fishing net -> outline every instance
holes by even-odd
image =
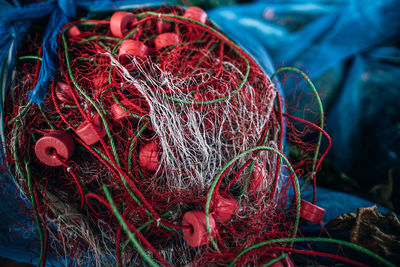
[[[301,191],[313,186],[314,204],[316,192],[315,175],[327,151],[319,151],[323,135],[329,144],[329,136],[323,131],[324,119],[321,102],[315,89],[303,71],[291,68],[281,68],[270,79],[253,58],[209,21],[204,11],[194,7],[187,9],[163,6],[143,8],[112,13],[101,13],[72,22],[63,27],[58,37],[58,67],[42,104],[36,104],[31,94],[40,78],[43,32],[37,28],[31,29],[19,51],[13,80],[8,92],[5,110],[5,157],[8,169],[22,193],[31,200],[41,239],[40,261],[44,266],[47,257],[78,266],[94,265],[109,266],[116,263],[120,266],[147,265],[196,266],[238,264],[251,266],[281,261],[286,265],[293,264],[287,253],[325,256],[351,263],[357,263],[344,255],[296,249],[293,245],[297,240],[300,217],[315,223],[321,223],[324,210],[300,198]],[[276,74],[290,73],[280,78],[282,84],[291,79],[299,79],[301,86],[293,88],[293,98],[283,100],[277,89]],[[307,114],[314,114],[315,122],[304,120]],[[306,100],[306,105],[299,105],[299,99]]]

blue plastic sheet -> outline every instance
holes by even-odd
[[[268,74],[272,74],[278,65],[292,66],[300,64],[308,71],[312,79],[320,89],[328,112],[327,128],[333,139],[334,146],[330,156],[337,161],[343,169],[351,171],[358,175],[364,171],[363,162],[373,162],[372,168],[383,171],[393,166],[398,168],[400,152],[400,120],[397,114],[400,107],[400,84],[396,79],[400,74],[399,60],[400,50],[393,45],[399,42],[400,16],[400,2],[392,0],[334,1],[288,0],[280,1],[257,2],[220,8],[208,11],[209,17],[230,37],[239,43],[256,59]],[[22,39],[33,19],[53,14],[47,31],[56,31],[67,21],[72,18],[75,10],[83,9],[89,12],[112,10],[119,8],[130,8],[147,1],[48,1],[19,8],[16,0],[13,5],[5,1],[0,2],[0,48],[1,76],[10,78],[17,45]],[[0,212],[1,219],[0,230],[0,256],[26,262],[36,262],[39,248],[38,236],[31,218],[23,214],[22,209],[15,203],[23,203],[29,210],[29,203],[20,196],[15,186],[9,177],[1,177],[2,188]],[[372,205],[372,203],[353,196],[319,188],[317,204],[327,209],[324,223],[345,212],[354,211],[358,208]],[[52,63],[57,64],[54,54],[55,45],[55,35],[49,35],[46,42],[53,48],[43,52],[48,54],[48,58]],[[38,86],[39,90],[45,90],[46,82],[50,81],[53,69],[43,64],[43,80]],[[35,101],[39,103],[45,94],[41,91]],[[5,79],[6,83],[2,85],[3,98],[9,79]]]
[[[383,184],[390,168],[396,169],[396,174],[400,172],[399,146],[400,132],[400,117],[398,113],[400,106],[400,85],[397,81],[400,69],[400,52],[398,47],[400,27],[400,2],[395,0],[373,1],[368,0],[358,1],[271,1],[219,8],[208,13],[229,35],[233,36],[257,58],[269,55],[273,66],[300,66],[307,71],[320,93],[327,113],[326,129],[332,138],[333,146],[329,156],[343,171],[356,180],[366,192],[381,178]],[[393,195],[400,194],[400,184],[395,182]],[[400,209],[400,199],[393,198],[394,206]],[[285,87],[287,96],[291,96],[291,85]]]

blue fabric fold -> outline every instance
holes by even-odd
[[[58,44],[58,36],[62,27],[66,25],[75,15],[75,6],[73,0],[59,0],[58,5],[51,14],[47,26],[42,46],[42,60],[39,74],[36,86],[28,95],[28,98],[37,104],[41,104],[45,99],[50,82],[54,79],[54,75],[58,68],[57,62],[58,56],[57,52]]]

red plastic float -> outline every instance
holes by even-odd
[[[51,130],[38,140],[35,145],[35,153],[38,159],[44,164],[50,166],[59,166],[63,164],[54,154],[55,151],[58,156],[66,160],[70,159],[73,154],[75,146],[72,137],[67,133],[63,131],[57,130]]]
[[[159,20],[157,20],[156,25],[157,33],[160,34],[171,31],[172,29],[172,23],[167,21]]]
[[[113,35],[120,38],[124,37],[125,34],[129,32],[130,28],[130,27],[133,23],[137,22],[137,19],[134,14],[130,13],[131,12],[118,11],[113,14],[110,20],[110,29]]]
[[[121,101],[120,104],[116,103],[111,106],[111,113],[114,120],[121,120],[127,118],[131,118],[130,112],[128,110],[132,107],[134,107],[134,105],[128,100],[125,99]],[[124,110],[121,106],[125,107],[126,110]]]
[[[319,224],[321,223],[325,213],[325,209],[322,208],[307,201],[302,199],[301,202],[301,208],[300,217],[306,220],[314,223]]]
[[[190,226],[182,230],[185,239],[189,246],[194,247],[198,247],[206,244],[210,242],[209,236],[207,231],[206,218],[206,214],[202,211],[189,211],[184,214],[182,222],[182,226]],[[216,224],[215,220],[211,214],[209,216],[209,224],[211,231],[211,236],[214,237],[217,231]]]
[[[202,9],[198,7],[193,7],[195,6],[191,7],[190,7],[185,11],[184,16],[185,17],[194,20],[198,21],[204,24],[207,20],[207,13]]]
[[[218,195],[213,202],[212,206],[213,212],[213,217],[217,220],[224,222],[229,220],[237,207],[239,205],[237,201],[232,197],[230,197],[226,198],[219,195]]]
[[[159,19],[160,20],[153,21],[155,20],[150,20],[146,22],[145,27],[145,28],[150,30],[151,32],[155,27],[157,34],[167,33],[165,32],[171,32],[173,27],[173,23],[171,23],[171,22]]]
[[[75,104],[75,101],[74,101],[72,88],[67,84],[62,82],[57,82],[56,87],[55,94],[57,98],[58,99],[62,102],[70,104]]]
[[[67,36],[71,38],[73,38],[78,36],[82,33],[81,32],[77,26],[73,26],[69,28],[67,32]]]
[[[180,43],[180,39],[178,35],[175,33],[168,32],[170,33],[165,33],[161,34],[155,38],[154,43],[155,41],[155,48],[158,50],[160,50],[166,47],[171,46],[177,45]]]
[[[152,172],[156,172],[159,166],[158,147],[157,143],[156,141],[152,141],[142,146],[139,152],[139,164],[141,168],[147,171]]]
[[[124,40],[121,44],[121,45],[119,49],[119,56],[128,55],[135,57],[137,57],[144,58],[148,53],[148,48],[143,42],[135,40]]]
[[[106,133],[104,126],[100,117],[97,113],[91,120],[92,124],[88,121],[83,122],[76,130],[76,134],[88,145],[92,145],[96,143],[101,139],[105,137]]]

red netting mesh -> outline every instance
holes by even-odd
[[[238,255],[247,248],[266,240],[296,237],[299,220],[300,188],[297,182],[298,177],[304,177],[304,189],[311,182],[315,182],[315,174],[322,159],[319,150],[322,128],[287,113],[299,112],[301,118],[312,112],[309,105],[316,102],[314,93],[306,96],[304,88],[296,88],[295,98],[282,101],[274,85],[254,60],[232,41],[208,22],[204,24],[185,18],[181,7],[164,7],[132,10],[138,20],[129,25],[129,30],[122,39],[115,37],[110,30],[109,20],[81,20],[68,24],[60,34],[58,51],[60,70],[49,88],[48,96],[42,105],[34,105],[26,101],[28,92],[35,86],[40,66],[40,35],[31,33],[26,42],[36,44],[21,49],[16,78],[9,93],[6,111],[7,160],[13,175],[25,194],[35,203],[45,238],[52,241],[44,246],[49,255],[61,258],[68,254],[78,266],[95,262],[100,265],[109,265],[115,261],[124,266],[155,262],[165,265],[225,265],[235,259],[242,265],[261,265],[291,249],[286,242],[278,243],[271,249],[254,249],[238,259]],[[69,134],[76,145],[72,157],[66,159],[50,147],[47,153],[58,160],[60,166],[52,167],[39,160],[35,151],[35,144],[54,130]],[[196,210],[201,211],[216,220],[215,226],[209,221],[203,226],[206,240],[205,244],[194,248],[188,245],[181,231],[197,231],[181,223],[185,213]],[[135,40],[148,47],[144,56],[119,55],[123,40]],[[176,33],[179,43],[158,49],[154,40],[164,32]],[[291,165],[283,154],[284,140],[290,143]],[[298,98],[310,98],[309,104],[300,108],[298,104]],[[218,207],[225,199],[233,199],[226,209]],[[91,133],[81,135],[82,124],[86,124]],[[71,36],[71,27],[77,27],[81,33],[76,36]],[[318,112],[315,120],[319,126],[322,117]],[[95,139],[92,143],[84,139],[88,135]],[[223,212],[228,212],[228,219],[222,219]],[[116,216],[116,210],[122,217]]]

